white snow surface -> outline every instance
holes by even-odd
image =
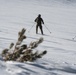
[[[9,61],[5,62],[0,55],[0,75],[76,75],[76,36],[75,38],[76,34],[76,0],[0,0],[0,53],[1,53],[3,49],[8,48],[11,42],[12,42],[16,43],[18,36],[18,32],[21,31],[22,28],[24,28],[26,29],[26,33],[24,34],[27,36],[27,40],[26,38],[23,43],[28,44],[30,44],[31,41],[35,41],[37,39],[41,37],[45,38],[44,39],[43,43],[38,46],[35,50],[39,50],[40,52],[44,50],[47,50],[47,54],[42,58],[37,60],[38,61],[32,62],[28,62],[22,63],[13,61]],[[43,34],[42,36],[39,29],[39,34],[34,33],[36,32],[36,24],[34,21],[38,14],[41,14],[43,19],[44,19],[45,25],[43,25],[44,36]],[[50,32],[46,29],[48,28],[50,31]],[[31,26],[33,28],[30,30]]]

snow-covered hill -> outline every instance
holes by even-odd
[[[14,42],[14,44],[17,40],[18,34],[17,34],[22,28],[26,28],[27,29],[26,33],[27,39],[22,43],[26,43],[28,44],[32,41],[34,41],[39,38],[42,37],[44,38],[44,42],[41,44],[39,46],[36,50],[43,51],[43,50],[47,50],[48,53],[42,58],[38,60],[35,62],[30,62],[22,63],[10,61],[4,62],[0,54],[0,75],[76,75],[76,42],[76,38],[74,38],[76,35],[76,0],[0,0],[0,53],[1,53],[3,49],[8,48],[11,42]],[[45,25],[43,25],[44,35],[40,35],[40,31],[39,29],[39,34],[36,34],[35,31],[35,26],[34,19],[38,16],[36,15],[41,14],[43,19],[44,19]],[[46,27],[51,31],[51,35],[49,32]],[[33,27],[31,30],[29,29],[32,27],[33,25]],[[31,31],[29,32],[28,32],[29,30]]]

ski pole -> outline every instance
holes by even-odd
[[[32,25],[28,32],[30,32],[34,25]]]
[[[47,28],[45,24],[44,25],[49,32],[51,33],[49,29]]]

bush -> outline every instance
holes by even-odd
[[[5,61],[9,61],[9,60],[22,62],[29,61],[33,62],[34,61],[38,59],[39,58],[43,58],[41,57],[47,53],[47,51],[45,50],[40,53],[39,54],[38,50],[34,52],[33,51],[34,48],[38,47],[39,44],[43,42],[43,38],[42,37],[35,41],[30,43],[28,47],[27,44],[25,44],[21,45],[24,39],[26,39],[26,36],[24,34],[26,30],[26,29],[23,28],[19,33],[18,31],[18,39],[16,43],[17,44],[11,43],[8,49],[4,49],[2,52],[2,56]]]

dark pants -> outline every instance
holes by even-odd
[[[40,29],[43,36],[43,30],[41,25],[36,25],[36,35],[38,32],[38,26]]]

